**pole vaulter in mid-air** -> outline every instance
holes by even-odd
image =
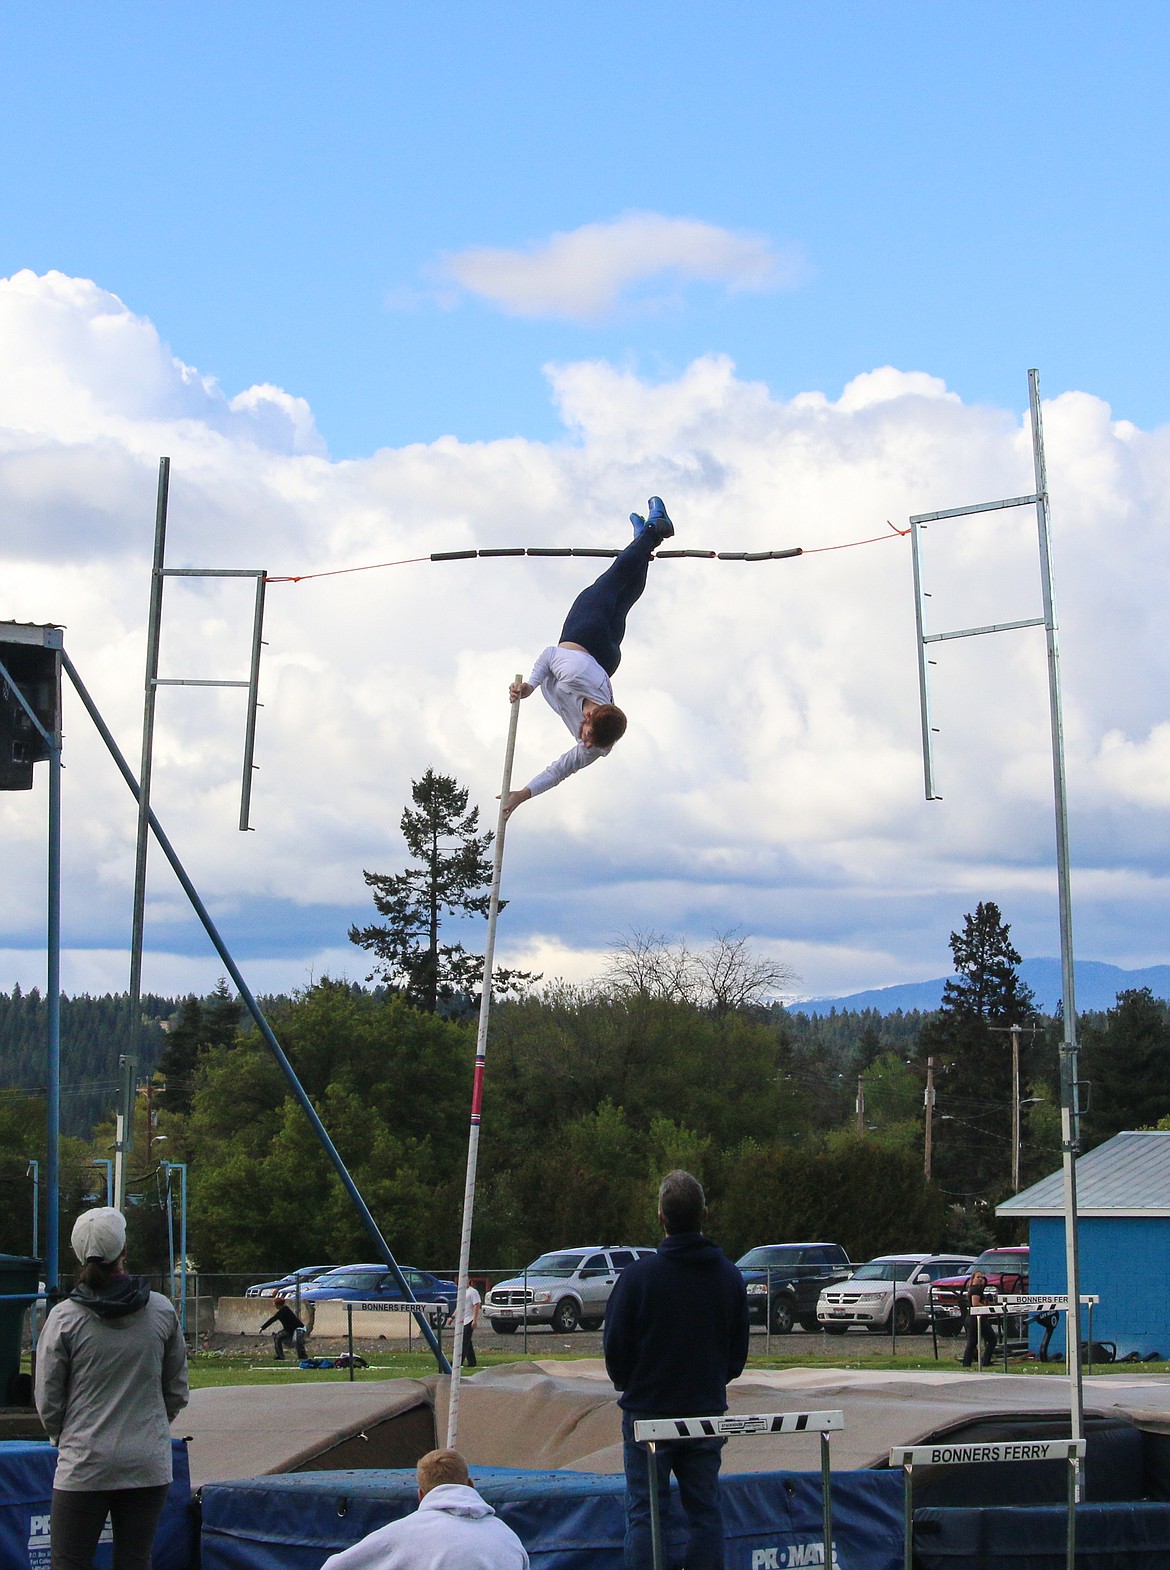
[[[509,793],[503,808],[505,818],[523,802],[558,785],[570,775],[606,756],[625,732],[627,723],[624,712],[614,704],[610,678],[618,668],[628,612],[645,589],[649,561],[656,548],[675,531],[661,498],[650,497],[647,516],[630,514],[636,535],[601,576],[575,598],[562,629],[560,643],[542,650],[527,682],[512,682],[508,691],[513,704],[531,695],[537,687],[574,737],[574,747],[546,767],[522,788]]]

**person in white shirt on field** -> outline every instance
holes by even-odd
[[[473,1368],[477,1366],[477,1359],[473,1341],[473,1335],[479,1321],[482,1299],[477,1289],[469,1281],[466,1290],[463,1319],[461,1365]]]
[[[419,1505],[418,1510],[383,1527],[324,1561],[321,1570],[529,1570],[529,1558],[519,1538],[495,1513],[470,1484],[467,1462],[458,1451],[442,1448],[425,1454],[417,1465]]]
[[[619,666],[627,614],[645,588],[648,565],[654,550],[675,532],[660,497],[650,497],[647,518],[631,513],[636,535],[601,576],[576,597],[563,626],[559,643],[542,651],[527,682],[512,683],[508,690],[512,703],[528,697],[537,687],[574,737],[575,745],[534,777],[525,787],[510,792],[504,809],[506,818],[522,803],[558,785],[570,775],[606,756],[626,730],[626,715],[614,704],[610,678]]]

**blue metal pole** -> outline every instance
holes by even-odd
[[[155,814],[149,810],[148,817],[154,836],[228,972],[238,992],[287,1081],[295,1099],[299,1103],[365,1227],[407,1301],[416,1301],[414,1294],[308,1096],[226,946]],[[87,711],[137,801],[140,787],[68,655],[62,652],[63,665]],[[435,1356],[441,1372],[450,1374],[450,1365],[423,1311],[414,1314],[422,1335]]]

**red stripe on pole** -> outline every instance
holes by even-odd
[[[473,1118],[479,1118],[481,1114],[483,1085],[485,1066],[485,1059],[478,1056],[476,1060],[473,1090],[472,1113]]]

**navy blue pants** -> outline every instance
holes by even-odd
[[[724,1533],[718,1482],[723,1439],[713,1438],[658,1444],[656,1458],[660,1519],[664,1535],[666,1530],[670,1474],[672,1470],[678,1483],[680,1500],[689,1529],[683,1570],[724,1570]],[[636,1415],[623,1410],[622,1419],[626,1489],[626,1527],[624,1543],[625,1570],[649,1570],[653,1563],[650,1515],[650,1481],[646,1446],[634,1441],[633,1426]],[[663,1564],[671,1562],[664,1549]]]
[[[661,542],[656,531],[648,528],[641,531],[595,582],[581,592],[573,602],[561,632],[559,641],[577,643],[587,650],[611,677],[620,665],[622,642],[629,610],[640,597],[645,587],[650,556]]]

